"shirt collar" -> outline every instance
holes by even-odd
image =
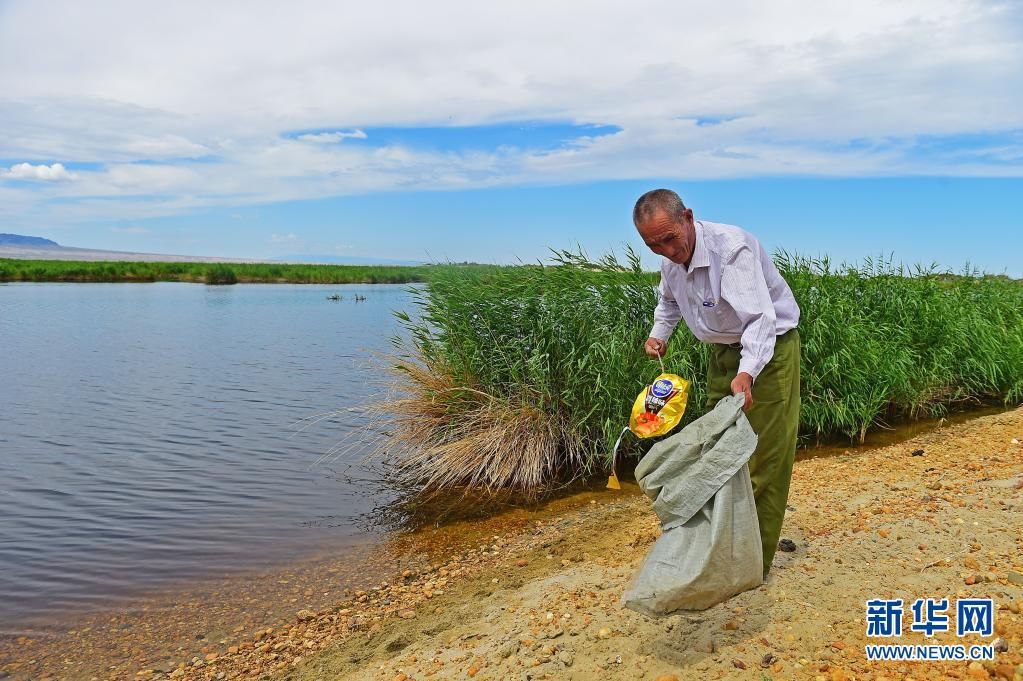
[[[710,263],[709,253],[705,243],[705,239],[704,226],[702,222],[697,220],[694,225],[695,227],[695,245],[694,250],[687,273],[702,267],[708,267]]]

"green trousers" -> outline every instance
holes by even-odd
[[[754,382],[752,390],[753,406],[745,413],[758,438],[758,444],[749,462],[749,466],[763,547],[763,568],[766,577],[777,548],[786,509],[798,432],[800,405],[800,343],[798,331],[793,329],[777,338],[773,357]],[[738,371],[741,349],[729,345],[713,344],[708,374],[707,408],[711,408],[722,398],[732,394],[730,386]]]

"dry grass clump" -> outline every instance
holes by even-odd
[[[403,359],[395,366],[395,374],[401,377],[402,394],[375,406],[375,410],[388,418],[390,429],[387,451],[391,475],[402,487],[413,487],[426,494],[460,488],[488,493],[510,490],[532,495],[548,487],[552,481],[562,479],[584,468],[586,451],[563,414],[545,412],[533,405],[521,403],[515,404],[478,389],[458,384],[450,369]]]

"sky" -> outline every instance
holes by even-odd
[[[881,255],[959,270],[965,265],[1023,277],[1023,2],[979,0],[646,2],[262,2],[64,2],[56,0],[0,0],[0,231],[43,236],[74,247],[271,259],[304,254],[431,261],[517,262],[544,259],[551,249],[583,247],[591,256],[640,244],[631,222],[632,204],[648,188],[676,189],[699,218],[743,226],[769,247],[848,262]]]

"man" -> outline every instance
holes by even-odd
[[[799,421],[799,309],[790,289],[757,239],[737,227],[697,220],[674,191],[659,189],[645,193],[636,203],[633,215],[635,226],[649,248],[662,257],[659,300],[654,313],[655,322],[644,349],[650,357],[663,356],[674,328],[682,318],[698,340],[713,344],[707,380],[707,408],[711,408],[725,395],[744,393],[746,414],[759,440],[749,465],[763,545],[764,574],[766,578],[777,547],[787,503]]]

